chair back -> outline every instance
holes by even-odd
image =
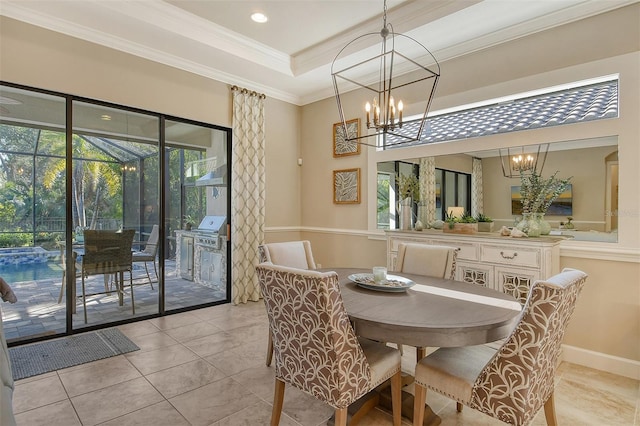
[[[553,391],[555,374],[561,351],[561,346],[566,328],[575,306],[577,298],[588,276],[582,271],[566,268],[560,273],[545,281],[537,280],[532,286],[521,316],[513,332],[482,371],[473,386],[470,406],[510,424],[528,424],[550,396]]]
[[[333,272],[323,273],[292,268],[262,262],[256,269],[268,316],[273,337],[275,360],[275,373],[277,378],[310,394],[336,408],[344,408],[368,391],[371,380],[370,367],[349,320],[342,301],[337,274]]]
[[[143,252],[155,258],[157,251],[158,247],[159,235],[159,225],[153,225],[152,230],[147,241],[146,240],[145,247]]]
[[[259,246],[259,251],[260,263],[269,262],[278,265],[301,269],[316,269],[316,265],[313,256],[310,242],[306,240],[302,241],[296,241],[275,243],[263,244]]]
[[[82,270],[85,275],[102,274],[114,273],[124,271],[130,271],[132,268],[132,246],[135,230],[112,231],[108,230],[86,230],[84,233],[84,254],[82,258]]]
[[[454,279],[455,276],[457,256],[459,248],[449,246],[433,245],[414,243],[399,243],[395,270],[399,272],[448,279]]]

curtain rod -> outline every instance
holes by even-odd
[[[235,85],[231,86],[231,91],[238,91],[242,93],[243,94],[251,96],[255,96],[262,99],[266,99],[266,95],[262,93],[257,93],[259,92],[249,90],[245,88],[242,88]]]

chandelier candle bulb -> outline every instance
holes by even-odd
[[[369,102],[366,102],[365,106],[366,116],[366,123],[368,129],[370,126],[370,114],[371,106]]]

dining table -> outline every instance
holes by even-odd
[[[454,280],[395,272],[388,272],[387,282],[395,285],[378,284],[372,281],[372,270],[359,268],[332,268],[321,271],[335,271],[338,275],[343,303],[358,336],[374,340],[416,347],[416,359],[420,359],[426,355],[427,348],[467,346],[485,344],[506,338],[513,329],[521,313],[522,305],[513,297],[505,293],[479,285]],[[403,416],[411,419],[413,415],[413,397],[405,393],[403,399]],[[359,418],[363,415],[358,411],[370,404],[360,402],[349,411],[352,418]],[[429,409],[431,416],[425,415],[425,424],[439,424],[439,418]],[[380,404],[386,406],[381,399]]]

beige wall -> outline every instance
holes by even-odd
[[[614,372],[640,378],[640,194],[637,188],[640,177],[640,131],[637,120],[640,115],[639,93],[640,57],[640,5],[636,5],[449,61],[442,64],[442,76],[432,110],[452,107],[527,91],[612,74],[620,74],[620,118],[595,122],[493,136],[383,152],[364,147],[362,155],[335,159],[331,155],[331,128],[338,119],[335,100],[327,99],[304,106],[302,114],[302,156],[315,159],[303,167],[302,221],[304,228],[303,237],[311,240],[317,260],[324,266],[357,266],[366,268],[386,263],[384,235],[375,230],[375,188],[368,189],[367,182],[375,182],[376,162],[478,151],[509,146],[613,136],[618,138],[620,177],[620,241],[614,244],[581,242],[563,243],[561,250],[561,266],[584,269],[591,276],[565,339],[566,345],[575,349],[564,351],[570,360]],[[591,211],[602,211],[602,195],[590,202],[590,194],[603,194],[603,180],[594,187],[585,181],[589,175],[601,173],[602,159],[586,159],[586,167],[570,159],[552,157],[545,170],[559,168],[575,178],[576,213],[587,221],[594,220]],[[362,167],[363,201],[358,205],[335,205],[331,201],[331,169]],[[363,96],[353,91],[342,100],[348,106],[362,104]],[[503,177],[499,186],[510,186],[511,182]],[[485,197],[491,190],[485,180]]]
[[[433,110],[611,73],[620,73],[621,95],[619,119],[518,133],[519,144],[619,135],[621,209],[626,216],[620,218],[620,225],[628,235],[621,235],[621,242],[601,249],[587,244],[563,249],[562,265],[578,267],[591,274],[564,343],[583,350],[621,358],[637,365],[640,360],[640,317],[638,251],[640,236],[638,183],[640,179],[640,169],[638,84],[640,39],[638,20],[640,4],[627,8],[442,63],[442,76]],[[267,241],[310,238],[318,262],[325,266],[371,266],[386,263],[384,236],[370,229],[370,191],[367,182],[375,178],[375,162],[398,159],[399,153],[379,154],[365,147],[361,155],[335,159],[332,155],[332,126],[338,118],[334,99],[326,99],[300,108],[269,98],[266,113],[267,145]],[[231,96],[227,85],[115,51],[0,17],[0,80],[94,98],[225,126],[231,123]],[[332,201],[332,170],[362,168],[361,205],[335,205]],[[512,135],[461,141],[413,150],[407,157],[429,156],[496,148],[513,144]],[[343,101],[355,105],[362,100],[353,92]],[[602,260],[600,252],[626,261]],[[304,160],[301,168],[296,161],[298,156]]]
[[[101,100],[223,126],[231,127],[231,95],[229,85],[126,54],[0,16],[0,79],[13,83]],[[300,107],[273,99],[266,99],[266,178],[267,182],[266,225],[278,227],[299,227],[301,223],[300,186],[300,169],[296,161],[299,156],[299,133]],[[294,235],[298,236],[300,231],[296,228]]]

